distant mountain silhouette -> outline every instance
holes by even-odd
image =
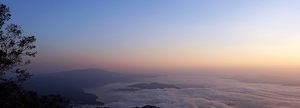
[[[109,83],[122,82],[129,82],[134,80],[132,75],[119,73],[109,71],[100,69],[84,69],[82,70],[76,70],[61,72],[45,74],[36,75],[32,78],[32,82],[33,80],[37,80],[41,81],[41,80],[45,81],[49,81],[49,83],[53,83],[62,85],[66,85],[79,88],[88,88],[93,87],[102,86]]]
[[[143,89],[162,89],[169,88],[180,89],[180,88],[174,85],[170,84],[166,84],[155,82],[153,82],[149,84],[145,83],[135,84],[127,86],[129,88],[121,88],[117,90],[124,91],[135,91]]]
[[[248,83],[257,83],[272,84],[280,84],[284,86],[300,86],[300,81],[298,80],[289,79],[284,77],[280,77],[272,76],[263,75],[255,78],[246,78],[241,76],[237,76],[222,78],[225,79],[232,79],[237,80],[241,82]]]
[[[88,93],[84,93],[84,89],[86,88],[97,87],[105,85],[109,83],[119,83],[135,81],[138,78],[154,77],[158,75],[146,75],[126,74],[114,72],[113,72],[101,69],[93,69],[89,68],[89,69],[76,70],[44,74],[34,75],[30,80],[26,81],[25,85],[25,89],[37,91],[40,94],[62,94],[62,96],[66,97],[66,98],[78,103],[87,104],[95,104],[102,105],[103,103],[95,101],[98,97],[96,95]]]
[[[286,81],[288,82],[283,82],[282,85],[287,86],[300,86],[300,81]]]

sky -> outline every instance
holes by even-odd
[[[37,56],[31,59],[32,63],[26,68],[35,73],[45,73],[86,68],[98,68],[121,72],[157,72],[162,71],[167,72],[196,70],[207,69],[237,69],[241,70],[246,69],[251,69],[272,70],[277,72],[278,70],[296,72],[300,71],[300,30],[300,0],[125,0],[89,0],[85,1],[81,0],[55,0],[47,1],[39,0],[19,1],[1,0],[2,3],[10,7],[12,16],[9,23],[14,23],[20,25],[23,30],[23,35],[33,35],[37,37],[36,46]]]

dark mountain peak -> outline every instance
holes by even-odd
[[[84,69],[72,70],[68,71],[56,72],[57,73],[117,73],[115,72],[110,71],[102,69],[86,68],[88,69]]]
[[[52,73],[49,73],[45,74],[35,75],[32,77],[32,81],[38,81],[38,82],[42,81],[45,83],[49,83],[57,85],[67,85],[72,87],[83,88],[88,88],[93,87],[102,86],[108,83],[125,82],[129,82],[134,80],[133,77],[133,76],[126,74],[113,72],[101,69],[97,69],[89,68],[87,69],[75,70]]]
[[[174,85],[170,84],[166,84],[155,82],[154,82],[147,84],[148,83],[144,83],[136,84],[128,86],[129,87],[137,88],[144,89],[160,89],[171,88],[180,89],[180,88]]]
[[[146,75],[142,75],[126,74],[108,71],[109,70],[88,68],[89,69],[84,69],[67,71],[52,73],[43,74],[35,75],[31,78],[31,80],[26,81],[25,88],[29,90],[33,90],[38,92],[38,93],[43,95],[48,94],[61,94],[65,97],[73,101],[84,101],[87,103],[92,103],[94,104],[98,102],[96,102],[97,96],[90,94],[86,93],[81,89],[87,88],[103,86],[110,83],[123,83],[135,81],[138,78],[146,78]]]

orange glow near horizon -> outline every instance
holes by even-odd
[[[79,12],[75,10],[70,10],[63,6],[61,11],[50,10],[53,14],[47,14],[43,12],[37,12],[44,15],[36,14],[34,18],[44,20],[40,22],[34,22],[40,20],[24,20],[28,18],[16,17],[16,20],[23,20],[19,22],[28,22],[28,24],[41,24],[38,31],[35,26],[25,24],[24,31],[30,35],[37,35],[37,55],[36,59],[38,66],[34,67],[42,70],[41,65],[45,68],[49,66],[57,70],[68,70],[84,68],[98,68],[121,71],[125,70],[132,71],[157,70],[184,70],[208,68],[216,69],[237,68],[252,69],[256,68],[270,70],[276,69],[283,70],[285,69],[297,72],[300,62],[300,10],[299,1],[222,1],[172,1],[172,3],[165,1],[157,1],[150,4],[145,2],[139,5],[131,2],[127,5],[112,3],[117,6],[104,5],[104,7],[98,5],[99,3],[92,3]],[[65,15],[68,20],[62,20],[55,16]],[[23,9],[13,14],[24,16]],[[24,10],[32,7],[24,4]],[[32,11],[40,11],[43,9],[32,9]],[[89,18],[85,21],[81,18]],[[20,7],[16,6],[11,9]]]
[[[213,68],[254,68],[277,69],[287,69],[289,70],[298,69],[300,61],[300,49],[296,49],[295,46],[284,45],[282,46],[265,46],[262,45],[258,46],[242,46],[236,47],[214,48],[204,50],[202,49],[171,49],[173,48],[166,49],[152,50],[136,52],[115,52],[109,55],[98,57],[93,56],[82,59],[84,63],[89,64],[94,67],[105,68],[120,70],[125,69],[129,70],[158,69],[162,70],[185,69],[190,69]],[[75,60],[79,62],[81,60]]]

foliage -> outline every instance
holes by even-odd
[[[32,91],[28,91],[23,89],[22,86],[19,85],[13,81],[4,81],[6,82],[1,82],[0,85],[1,90],[0,91],[0,107],[3,108],[36,108],[40,107],[47,108],[63,108],[68,107],[69,103],[69,101],[59,95],[53,95],[53,94],[46,96],[39,96],[36,92]]]
[[[20,83],[24,82],[24,81],[32,76],[33,75],[28,72],[26,72],[26,69],[18,69],[12,70],[13,68],[26,65],[30,63],[30,59],[24,62],[22,58],[24,56],[35,57],[36,52],[32,51],[35,47],[36,46],[32,44],[37,40],[34,36],[21,36],[22,32],[22,31],[21,27],[15,24],[8,24],[5,29],[6,32],[3,31],[3,26],[5,25],[5,21],[9,21],[11,16],[9,9],[9,7],[5,7],[7,6],[2,4],[0,6],[0,48],[1,46],[0,55],[0,77],[2,81],[7,81],[12,79],[9,79],[3,78],[7,71],[16,74],[17,74],[17,82]]]
[[[18,108],[22,107],[27,108],[35,108],[40,107],[47,108],[61,108],[69,106],[69,101],[59,95],[39,96],[36,92],[32,91],[28,91],[23,88],[23,84],[25,80],[29,79],[33,74],[31,74],[25,69],[18,68],[24,66],[30,64],[30,60],[23,61],[23,58],[30,57],[34,57],[38,53],[32,50],[36,47],[33,43],[37,40],[34,36],[22,36],[22,31],[21,27],[15,24],[6,24],[5,22],[10,20],[11,16],[9,8],[5,4],[0,4],[0,63],[0,108]],[[17,77],[10,77],[4,76],[8,73],[14,74]]]

